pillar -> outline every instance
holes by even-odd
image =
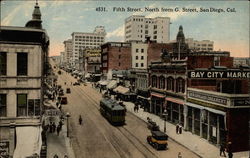
[[[200,137],[202,137],[202,130],[203,132],[202,127],[202,121],[201,114],[202,116],[202,111],[200,109]]]
[[[195,121],[194,114],[194,108],[192,108],[192,133],[194,133],[194,119]]]
[[[172,123],[173,121],[173,115],[172,106],[172,102],[169,102],[170,104],[171,117],[170,119]]]
[[[10,123],[10,127],[9,140],[9,156],[12,157],[13,157],[14,152],[15,148],[15,143],[16,145],[15,138],[15,127],[16,127],[15,123]]]
[[[182,105],[178,104],[178,121],[180,124],[181,120],[181,110],[180,106]]]
[[[217,145],[221,144],[220,143],[220,126],[219,119],[219,115],[217,115],[217,135],[216,133],[217,139]]]
[[[208,110],[207,114],[208,112],[207,118],[208,122],[207,133],[207,138],[208,142],[210,139],[210,112]]]
[[[188,106],[187,105],[183,105],[183,111],[184,119],[184,123],[183,127],[184,125],[184,130],[188,130],[187,127],[188,127],[188,123],[187,118],[188,120],[187,116],[188,118]]]

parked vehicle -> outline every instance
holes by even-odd
[[[149,118],[147,118],[147,122],[148,120],[147,124],[147,128],[152,131],[159,131],[160,130],[158,124],[157,126],[156,122],[153,121]]]
[[[70,88],[67,88],[66,91],[66,93],[71,93],[71,92]]]
[[[67,97],[58,97],[58,99],[59,99],[61,104],[67,104],[68,102],[67,101]]]
[[[151,145],[156,149],[158,150],[161,149],[166,149],[168,144],[167,142],[168,138],[168,135],[160,131],[151,131],[151,135],[149,136],[147,136],[147,142]]]
[[[78,82],[73,83],[74,87],[76,85],[80,85],[80,83]]]

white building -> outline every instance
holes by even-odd
[[[36,155],[34,154],[40,155],[42,140],[41,133],[42,129],[41,124],[42,107],[43,99],[43,83],[46,72],[46,69],[48,61],[48,53],[49,39],[47,35],[46,30],[42,29],[41,20],[41,13],[38,4],[36,4],[33,14],[33,18],[26,25],[26,27],[1,26],[0,39],[0,140],[1,148],[0,157],[30,157]]]
[[[65,61],[63,62],[67,63],[71,63],[73,55],[72,44],[72,39],[69,39],[63,42],[64,44],[64,53],[65,51],[64,57]]]
[[[246,66],[250,66],[250,58],[236,57],[234,57],[233,63],[235,67]]]
[[[133,15],[125,19],[125,42],[134,41],[140,41],[144,42],[146,39],[146,37],[150,37],[152,39],[150,40],[154,40],[158,43],[166,43],[169,41],[170,37],[170,19],[171,18],[167,17],[145,18],[145,16],[135,15]]]
[[[192,38],[187,38],[186,37],[185,42],[187,45],[188,43],[189,49],[196,51],[213,51],[214,47],[214,42],[209,40],[203,40],[201,41],[195,40]]]
[[[139,42],[134,42],[130,43],[132,44],[131,48],[132,58],[132,69],[147,69],[147,51],[148,45],[147,43]]]
[[[100,44],[101,45],[105,42],[105,38],[106,34],[104,26],[96,26],[94,31],[93,33],[75,32],[72,33],[72,44],[73,52],[72,57],[73,61],[78,69],[79,69],[79,58],[81,53],[80,52],[86,48],[100,48]]]

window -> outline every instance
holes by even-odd
[[[156,76],[152,76],[152,87],[157,87],[157,77]]]
[[[141,63],[141,67],[144,67],[144,63]]]
[[[120,60],[121,56],[121,55],[119,55],[118,57]]]
[[[172,77],[168,77],[170,78],[167,78],[167,90],[171,90],[174,91],[174,79]]]
[[[136,56],[136,60],[138,60],[138,56]]]
[[[214,66],[220,66],[220,57],[216,56],[214,58]]]
[[[138,67],[138,63],[137,62],[135,67]]]
[[[178,78],[176,84],[176,88],[178,93],[179,92],[184,93],[185,91],[185,80],[181,78]]]
[[[145,34],[148,34],[148,30],[145,30]]]
[[[7,61],[6,54],[8,53],[4,52],[0,52],[0,75],[6,75],[7,65]]]
[[[17,73],[18,77],[20,75],[27,75],[28,65],[28,54],[26,53],[17,53]]]
[[[136,49],[136,52],[139,52],[139,49]]]
[[[141,53],[144,53],[144,49],[141,49]]]
[[[144,58],[144,56],[141,56],[141,60],[145,59]]]
[[[17,116],[27,116],[27,94],[17,94]]]
[[[159,88],[161,89],[165,89],[165,79],[162,75],[159,79]]]
[[[154,29],[157,29],[157,25],[154,25]]]
[[[6,105],[6,94],[0,94],[0,117],[6,117],[7,116],[6,113],[7,113],[6,108],[7,110]]]
[[[153,39],[157,39],[157,36],[154,36]]]
[[[119,61],[119,66],[121,66],[121,63]]]

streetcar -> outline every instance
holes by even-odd
[[[122,106],[116,102],[117,101],[106,97],[100,101],[100,112],[111,124],[116,125],[124,125],[125,123],[125,119],[126,111],[125,107]]]

